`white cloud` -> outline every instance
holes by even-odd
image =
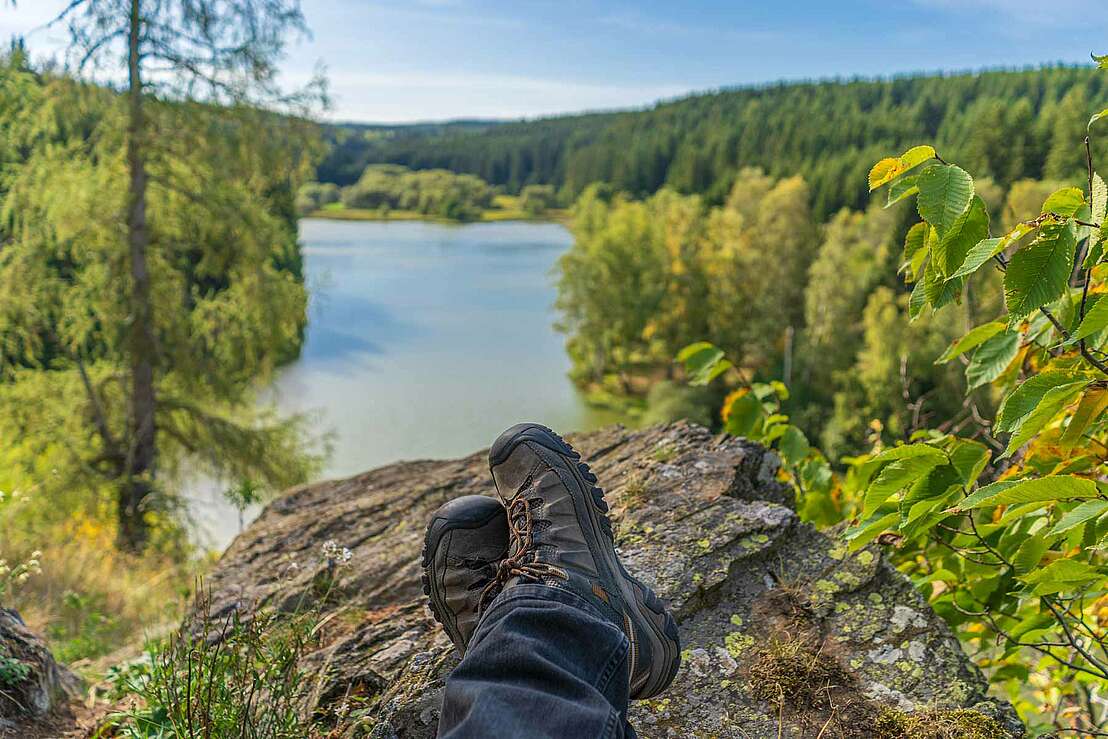
[[[362,74],[341,72],[329,76],[329,81],[335,102],[334,119],[374,122],[392,122],[462,118],[520,118],[579,111],[642,106],[687,92],[688,87],[668,84],[644,85],[597,84],[513,75],[404,73],[398,74],[372,73]]]

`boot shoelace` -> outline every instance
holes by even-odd
[[[509,527],[509,550],[511,554],[501,561],[492,580],[486,585],[479,599],[477,614],[479,619],[488,604],[493,600],[509,579],[517,576],[538,581],[545,577],[553,576],[568,580],[568,575],[564,570],[549,563],[537,561],[533,540],[534,524],[533,509],[541,505],[541,500],[527,497],[520,491],[507,507]]]

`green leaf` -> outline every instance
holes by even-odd
[[[1100,417],[1108,407],[1108,390],[1101,388],[1093,388],[1086,392],[1060,440],[1059,445],[1063,451],[1068,452],[1076,446],[1091,423]]]
[[[1006,247],[1005,239],[1001,237],[995,237],[982,240],[968,251],[960,267],[951,275],[952,279],[971,274],[977,270],[985,263],[1003,251]]]
[[[1056,622],[1053,616],[1049,611],[1045,612],[1034,611],[1025,617],[1008,632],[1012,638],[1019,640],[1025,635],[1033,631],[1039,630],[1049,626],[1055,626]]]
[[[1019,352],[1021,336],[1018,332],[1004,331],[993,336],[983,342],[976,350],[966,368],[967,390],[970,391],[996,380],[1016,357]]]
[[[1046,537],[1039,535],[1033,535],[1023,541],[1012,559],[1012,563],[1017,574],[1024,574],[1036,568],[1050,545]]]
[[[1014,320],[1028,315],[1040,307],[1057,299],[1065,293],[1073,266],[1074,252],[1076,241],[1073,224],[1067,223],[1044,226],[1038,239],[1029,246],[1015,253],[1010,260],[1004,279],[1005,303],[1010,317]]]
[[[879,517],[869,519],[856,526],[848,528],[844,535],[850,543],[849,549],[854,552],[865,546],[882,533],[896,527],[900,518],[899,512],[893,512]]]
[[[751,436],[762,416],[763,410],[761,403],[752,393],[747,393],[732,400],[725,425],[725,432],[735,436]]]
[[[1095,114],[1091,117],[1086,127],[1091,129],[1092,125],[1104,117],[1108,116],[1108,107]]]
[[[1069,475],[1056,475],[1046,477],[1023,480],[999,490],[991,490],[989,495],[978,497],[976,494],[965,499],[955,506],[959,510],[1044,501],[1071,499],[1094,498],[1098,496],[1096,484],[1091,480]],[[995,483],[977,492],[989,490],[999,483]]]
[[[1037,569],[1018,578],[1027,583],[1038,586],[1034,590],[1035,595],[1042,595],[1056,593],[1078,585],[1095,581],[1103,577],[1102,573],[1088,564],[1072,559],[1058,559],[1042,568]]]
[[[897,460],[886,466],[868,488],[864,498],[862,517],[866,518],[887,501],[892,494],[914,484],[929,473],[938,465],[946,462],[945,456],[940,453],[938,457],[930,456],[916,456]]]
[[[1042,207],[1041,214],[1051,213],[1066,218],[1073,217],[1081,207],[1085,205],[1085,199],[1083,191],[1076,187],[1066,187],[1056,191],[1047,198]]]
[[[720,350],[712,343],[704,341],[700,341],[688,345],[681,349],[676,356],[676,361],[684,363],[694,356],[708,349],[719,351],[722,355],[722,350]]]
[[[1108,55],[1103,55],[1099,56],[1094,53],[1090,55],[1097,64],[1100,69],[1108,69]]]
[[[829,463],[824,458],[809,458],[802,466],[800,471],[803,488],[806,492],[814,491],[825,495],[829,494],[834,481],[833,471]]]
[[[1006,509],[1000,519],[995,522],[995,525],[1002,528],[1027,514],[1052,504],[1050,501],[1036,501],[1027,504],[1012,506]],[[1011,487],[1016,481],[1011,481],[1006,487]]]
[[[1063,534],[1075,527],[1099,516],[1108,510],[1108,502],[1099,498],[1082,503],[1062,516],[1056,525],[1049,532],[1048,536],[1055,536]]]
[[[1100,228],[1093,236],[1090,242],[1090,246],[1084,259],[1082,265],[1083,269],[1090,269],[1101,261],[1104,255],[1104,246],[1108,238],[1108,215]]]
[[[1036,228],[1024,223],[1020,223],[1002,237],[984,239],[969,250],[964,261],[951,277],[952,278],[964,276],[977,271],[982,265],[1014,244]]]
[[[975,348],[1006,328],[1006,323],[999,321],[993,321],[973,328],[967,334],[953,342],[944,354],[936,360],[934,364],[942,364],[948,362],[959,355]]]
[[[1018,481],[1006,480],[995,482],[980,488],[972,494],[957,502],[951,509],[953,511],[963,511],[972,509],[981,501],[990,498],[1003,491],[1010,489],[1016,485]]]
[[[937,506],[945,502],[953,492],[963,490],[963,486],[958,472],[951,466],[947,464],[941,464],[929,471],[922,477],[915,482],[903,496],[900,502],[900,506],[903,514],[907,506],[917,510],[915,504],[921,501],[928,500],[933,501]]]
[[[949,517],[948,515],[935,509],[941,508],[945,501],[945,497],[933,500],[922,500],[910,506],[907,510],[902,512],[901,521],[899,532],[907,539],[915,538],[919,533],[932,529],[935,524]]]
[[[1012,391],[1003,401],[998,411],[993,430],[997,432],[1013,431],[1021,419],[1033,411],[1036,406],[1040,403],[1047,392],[1056,387],[1088,383],[1087,375],[1066,370],[1047,370],[1029,378]]]
[[[1031,412],[1021,418],[1017,423],[1005,451],[1001,456],[1006,457],[1011,455],[1025,443],[1035,436],[1049,423],[1053,420],[1062,408],[1075,398],[1084,387],[1083,382],[1071,385],[1064,385],[1052,388],[1044,394],[1042,399]]]
[[[723,350],[707,342],[699,342],[683,348],[677,356],[677,360],[683,362],[689,377],[689,384],[696,386],[706,385],[713,379],[724,372],[732,366],[731,362],[725,358]]]
[[[893,461],[918,457],[927,457],[940,462],[946,461],[946,456],[944,452],[932,446],[921,444],[907,444],[896,446],[881,452],[866,462],[879,465]]]
[[[964,282],[962,278],[945,279],[934,257],[928,263],[924,271],[923,279],[924,291],[928,302],[936,310],[949,304],[959,298]]]
[[[948,452],[951,464],[963,485],[968,487],[975,483],[991,457],[991,452],[984,444],[966,439],[956,439],[952,448]]]
[[[900,271],[905,271],[910,281],[914,281],[924,258],[927,254],[927,237],[931,227],[925,222],[920,222],[913,225],[906,234],[900,267]]]
[[[919,192],[918,183],[918,176],[912,174],[911,176],[903,177],[893,182],[889,189],[888,198],[885,207],[887,208]]]
[[[797,464],[808,454],[810,447],[808,440],[802,431],[795,426],[789,425],[784,432],[778,445],[778,449],[787,464]]]
[[[932,165],[923,170],[918,179],[919,193],[917,200],[917,207],[921,217],[935,228],[941,240],[969,205],[974,193],[973,181],[969,174],[955,165]]]
[[[922,278],[916,282],[909,299],[909,306],[908,304],[910,322],[915,321],[920,315],[927,304],[927,296],[925,288],[925,282]]]
[[[1108,298],[1101,298],[1087,313],[1075,332],[1071,335],[1070,342],[1074,342],[1086,338],[1103,330],[1108,327]]]
[[[1091,202],[1091,218],[1098,223],[1103,223],[1105,216],[1108,211],[1108,186],[1098,173],[1094,173],[1093,178],[1093,186]]]
[[[966,211],[957,218],[947,233],[932,250],[932,258],[944,276],[951,277],[963,264],[972,248],[989,235],[990,219],[984,202],[980,197],[975,195]]]

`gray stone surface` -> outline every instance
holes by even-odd
[[[631,720],[643,737],[799,737],[878,736],[864,721],[889,707],[905,711],[973,708],[995,718],[1012,734],[1022,733],[1011,706],[986,696],[986,684],[947,627],[906,580],[870,548],[850,556],[837,541],[797,521],[789,489],[776,480],[777,456],[745,440],[714,436],[702,427],[681,423],[635,431],[614,427],[570,438],[596,472],[606,492],[626,568],[650,584],[672,606],[680,621],[685,660],[674,684],[664,696],[632,706]],[[483,451],[458,461],[396,463],[352,478],[296,488],[272,504],[228,549],[209,581],[215,614],[264,603],[292,609],[310,595],[324,568],[320,548],[329,539],[354,551],[350,563],[336,571],[323,647],[309,658],[316,675],[310,699],[319,711],[356,695],[364,716],[358,732],[383,737],[433,737],[443,681],[457,659],[423,603],[418,559],[425,522],[437,505],[462,494],[492,494]],[[812,706],[787,696],[782,708],[757,697],[751,671],[791,645],[832,669]]]
[[[66,668],[57,663],[41,638],[27,628],[16,611],[0,607],[0,658],[21,665],[19,680],[10,676],[0,682],[0,736],[22,736],[37,729],[38,724],[52,721],[68,713],[68,703],[78,692],[80,684],[78,678]]]

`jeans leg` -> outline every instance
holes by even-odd
[[[628,641],[621,629],[601,614],[599,609],[568,590],[530,583],[512,586],[495,599],[479,625],[465,657],[447,679],[439,728],[439,738],[454,739],[513,737],[588,738],[595,737],[631,739],[636,735],[626,720],[628,701]]]

